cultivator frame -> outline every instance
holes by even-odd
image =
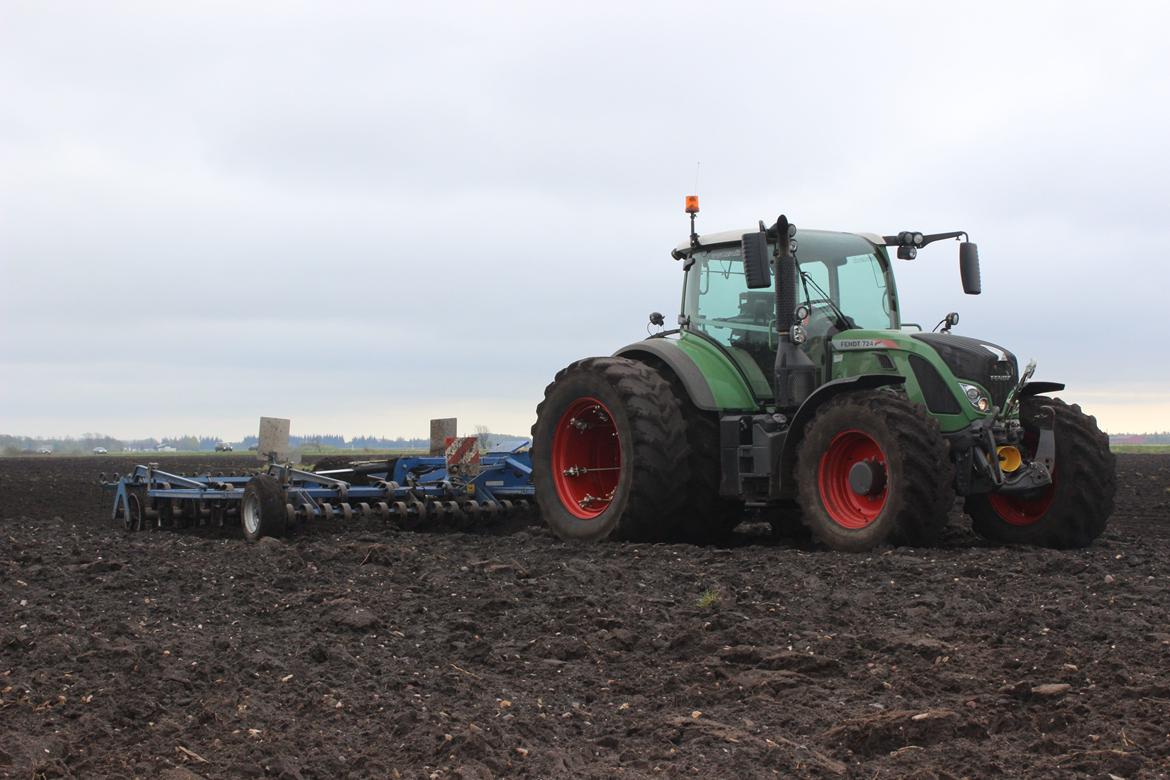
[[[258,473],[185,475],[164,471],[157,462],[136,466],[131,473],[101,479],[102,487],[114,494],[111,518],[122,521],[128,531],[206,524],[223,525],[238,517],[249,540],[264,536],[255,518],[241,510],[250,484],[266,480],[265,489],[281,491],[284,516],[275,527],[286,528],[315,519],[351,521],[355,516],[377,517],[409,530],[445,523],[468,529],[532,511],[531,459],[525,445],[512,451],[484,453],[471,470],[440,456],[405,456],[382,461],[355,463],[346,468],[312,472],[272,460]]]

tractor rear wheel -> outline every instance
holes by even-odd
[[[1112,511],[1116,488],[1115,457],[1110,451],[1107,435],[1098,428],[1095,418],[1083,413],[1078,405],[1069,405],[1059,399],[1033,397],[1022,400],[1020,417],[1025,430],[1024,451],[1029,456],[1034,454],[1039,430],[1037,422],[1045,414],[1043,407],[1051,407],[1055,412],[1055,464],[1052,484],[1036,493],[1020,496],[993,493],[968,496],[963,507],[973,520],[973,529],[981,536],[994,542],[1024,544],[1056,548],[1087,547],[1101,534]]]
[[[287,518],[285,492],[278,481],[269,475],[256,475],[246,484],[240,508],[241,525],[246,539],[250,542],[258,541],[263,536],[281,536],[286,532]]]
[[[673,371],[664,367],[661,373],[668,378],[680,406],[687,439],[690,479],[685,486],[686,494],[676,525],[677,536],[684,541],[696,544],[718,544],[728,542],[732,532],[744,518],[744,505],[742,501],[724,499],[720,494],[722,467],[720,455],[719,420],[717,413],[700,410],[692,403],[684,386]]]
[[[677,533],[682,540],[696,544],[718,544],[727,542],[744,517],[744,502],[724,499],[720,494],[721,469],[718,419],[714,414],[701,411],[684,399],[682,403],[689,445],[689,462],[691,478],[686,487],[686,498],[677,522]]]
[[[941,533],[954,500],[954,473],[948,450],[936,420],[901,394],[884,391],[844,394],[825,403],[805,431],[797,453],[796,480],[801,518],[817,540],[833,550],[866,551],[887,541],[916,545],[933,543]]]
[[[537,409],[537,421],[533,428],[532,458],[536,500],[549,527],[564,540],[594,541],[610,537],[643,542],[670,538],[689,482],[686,431],[678,401],[665,379],[647,365],[624,358],[588,358],[572,364],[558,373]]]

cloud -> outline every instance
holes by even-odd
[[[959,12],[936,4],[713,7],[697,3],[605,4],[207,4],[172,6],[126,2],[97,7],[7,4],[0,15],[0,268],[6,291],[0,322],[0,431],[66,433],[101,427],[116,435],[196,430],[242,435],[273,405],[321,429],[397,434],[423,431],[422,414],[459,408],[482,424],[522,431],[554,371],[580,356],[605,354],[643,335],[647,312],[677,309],[681,269],[667,254],[688,229],[681,207],[700,159],[701,230],[719,231],[788,213],[800,226],[881,231],[967,229],[983,248],[985,294],[962,297],[952,247],[934,247],[897,271],[906,314],[929,327],[951,308],[964,314],[960,328],[1039,359],[1044,378],[1067,380],[1076,392],[1170,379],[1135,333],[1159,333],[1167,230],[1167,56],[1159,38],[1168,14],[1157,7],[1120,3],[1105,14],[1069,6],[982,5]],[[1159,410],[1149,426],[1170,428]]]

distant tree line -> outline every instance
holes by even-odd
[[[226,442],[236,450],[245,450],[258,445],[258,437],[250,434],[237,442],[207,435],[185,435],[138,439],[121,439],[98,433],[85,433],[78,437],[34,437],[0,434],[0,454],[11,455],[35,452],[46,447],[59,454],[86,454],[101,446],[112,453],[156,450],[160,447],[171,447],[178,451],[191,452],[211,452],[221,442]],[[425,450],[429,449],[429,440],[424,438],[384,437],[363,434],[349,439],[340,434],[290,435],[290,446],[295,449],[358,449]],[[484,448],[498,446],[510,448],[524,442],[528,437],[492,433],[484,426],[476,425],[475,432]],[[1164,437],[1170,442],[1170,434],[1157,434]]]
[[[246,450],[259,442],[257,436],[251,434],[236,442],[212,436],[183,435],[129,440],[96,433],[85,433],[78,437],[35,437],[0,434],[0,454],[11,455],[34,452],[46,447],[59,454],[85,454],[100,446],[111,452],[151,451],[167,445],[179,451],[196,452],[212,452],[218,443],[226,441],[236,450]],[[428,440],[417,438],[389,438],[366,435],[347,440],[342,434],[290,436],[290,445],[294,448],[309,448],[425,450],[429,445]]]
[[[1140,434],[1130,434],[1126,433],[1118,434],[1112,434],[1109,436],[1111,443],[1120,444],[1155,445],[1165,445],[1170,444],[1170,432],[1158,432],[1160,433]]]

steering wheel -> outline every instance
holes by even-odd
[[[832,319],[836,319],[836,314],[833,302],[827,298],[815,298],[803,301],[798,301],[798,306],[803,305],[808,307],[810,312],[809,316],[803,324],[807,324],[807,321],[813,318],[815,310],[819,308],[828,310]]]
[[[856,327],[855,323],[847,316],[843,314],[838,314],[838,309],[830,298],[813,298],[797,304],[807,306],[810,310],[810,315],[803,324],[808,328],[810,323],[814,318],[826,320],[830,326],[845,329]]]

